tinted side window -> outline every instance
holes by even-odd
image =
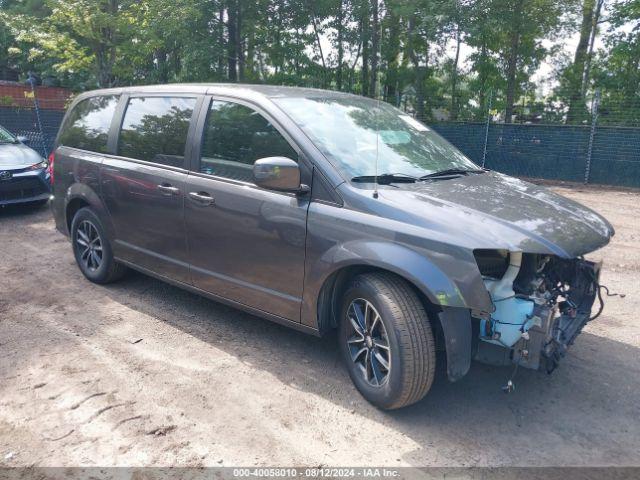
[[[200,167],[200,172],[248,182],[252,181],[252,166],[257,159],[273,156],[284,156],[297,161],[297,154],[285,139],[268,120],[252,109],[243,105],[224,101],[212,101],[204,130]]]
[[[165,97],[136,97],[129,100],[122,124],[118,144],[118,155],[178,167],[184,167],[184,155],[187,135],[196,100],[195,98]]]
[[[107,144],[109,128],[118,102],[118,96],[102,96],[85,99],[78,103],[70,113],[59,139],[59,144],[100,153],[107,153]]]

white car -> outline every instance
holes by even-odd
[[[26,145],[27,138],[21,137],[16,137],[0,126],[0,206],[19,203],[28,203],[43,204],[47,202],[51,194],[51,178],[47,161],[40,156],[37,152]]]

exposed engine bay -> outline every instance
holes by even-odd
[[[491,250],[477,250],[475,254],[486,287],[492,299],[495,308],[489,317],[479,321],[475,353],[475,359],[482,362],[500,365],[514,363],[520,366],[552,372],[587,322],[595,318],[602,312],[603,304],[599,282],[600,264],[588,261],[581,258],[562,259],[555,256]],[[600,305],[598,312],[592,316],[592,307],[597,297]]]

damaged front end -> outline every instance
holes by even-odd
[[[495,365],[516,364],[527,368],[544,370],[549,373],[554,370],[585,324],[599,315],[603,306],[599,282],[600,264],[588,261],[581,258],[564,259],[551,255],[531,254],[498,250],[476,250],[475,257],[494,306],[494,311],[478,322],[474,322],[477,330],[474,359]],[[596,298],[600,301],[599,311],[593,317],[591,311]]]

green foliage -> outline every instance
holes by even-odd
[[[602,87],[602,94],[600,112],[600,121],[607,123],[640,126],[640,0],[632,0],[627,2],[617,1],[612,7],[610,22],[610,28],[605,39],[605,48],[599,52],[594,70],[595,83]]]
[[[595,89],[602,90],[602,116],[630,123],[638,120],[615,115],[621,111],[637,112],[640,107],[638,97],[640,49],[640,0],[170,0],[0,0],[0,72],[12,68],[25,77],[28,71],[57,78],[59,82],[76,90],[122,85],[175,82],[234,81],[329,88],[382,98],[428,121],[440,119],[483,121],[491,108],[500,118],[518,121],[588,122]],[[542,93],[532,81],[542,62],[555,62],[556,90]],[[575,53],[563,58],[562,39],[575,34],[581,38]],[[596,36],[602,37],[604,48],[594,48]]]
[[[10,107],[15,105],[15,101],[14,101],[13,97],[5,95],[4,96],[0,96],[0,106],[8,106]]]

